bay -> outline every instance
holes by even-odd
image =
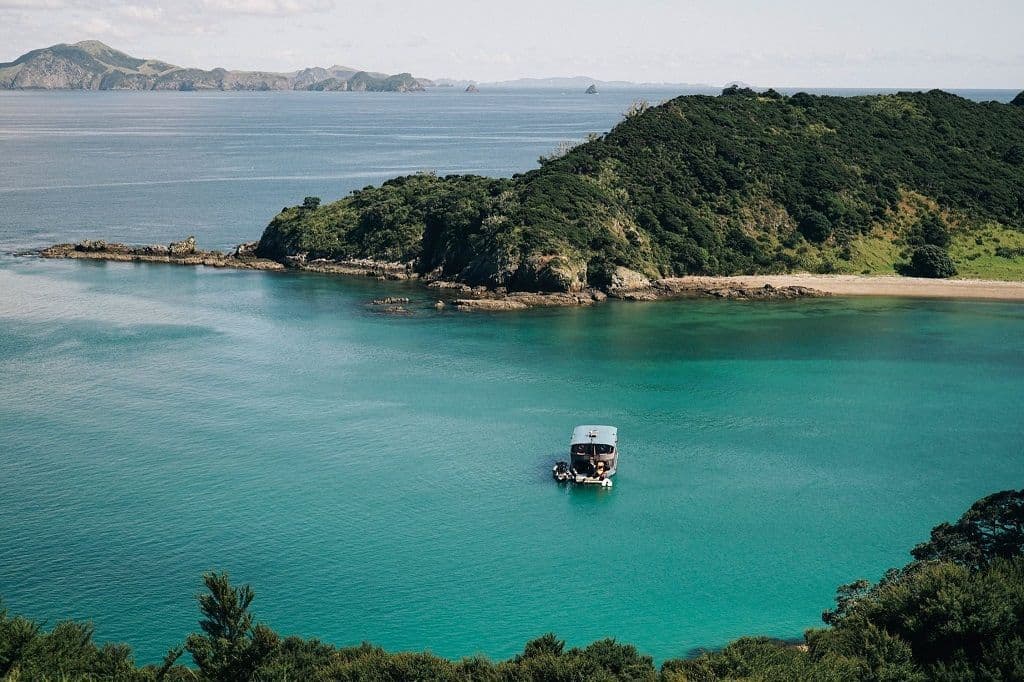
[[[427,290],[361,279],[128,264],[49,261],[3,255],[0,273],[0,595],[10,610],[54,623],[64,617],[93,619],[100,639],[130,642],[141,661],[155,661],[196,626],[201,571],[224,570],[256,587],[256,615],[280,632],[445,654],[511,656],[530,638],[552,629],[575,645],[613,635],[662,660],[749,633],[798,638],[830,604],[836,585],[906,563],[908,549],[983,494],[1020,485],[1024,472],[1019,414],[1024,413],[1024,306],[1014,303],[880,299],[834,299],[760,304],[714,301],[610,303],[582,310],[544,310],[502,315],[437,312]],[[272,212],[311,193],[330,198],[402,171],[520,173],[559,142],[609,128],[633,99],[665,99],[661,92],[577,94],[508,92],[479,96],[435,92],[425,96],[284,94],[4,93],[0,107],[0,249],[13,250],[87,236],[156,243],[194,233],[204,247],[223,247],[256,236]],[[550,479],[550,463],[564,454],[572,425],[586,421],[618,425],[623,453],[615,488],[606,491],[559,488]],[[389,317],[367,302],[383,295],[409,296],[412,316]]]

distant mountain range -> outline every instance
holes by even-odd
[[[60,44],[28,52],[12,62],[0,64],[0,89],[149,90],[277,90],[382,91],[395,92],[418,91],[434,85],[432,80],[413,77],[409,72],[393,75],[366,71],[338,65],[327,68],[313,67],[287,73],[227,70],[222,68],[208,70],[180,67],[159,60],[135,58],[97,41],[90,40],[71,44]]]

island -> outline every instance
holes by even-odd
[[[684,95],[656,107],[637,101],[613,130],[540,159],[538,168],[507,178],[422,173],[396,178],[327,204],[312,196],[273,217],[258,242],[243,246],[244,257],[205,258],[215,266],[276,267],[416,280],[458,297],[459,308],[516,309],[538,305],[588,305],[610,296],[637,301],[699,294],[730,298],[789,298],[834,293],[1024,299],[1024,95],[1010,103],[974,102],[940,91],[852,97],[785,95],[731,86],[718,96]],[[105,257],[94,245],[58,245],[43,253],[52,257]],[[168,255],[120,251],[113,258],[175,260]]]
[[[59,44],[31,51],[8,63],[0,63],[0,89],[147,90],[239,90],[258,91],[281,90],[402,92],[421,91],[434,84],[431,80],[413,77],[409,72],[392,75],[371,72],[338,65],[326,68],[314,67],[286,73],[239,71],[217,68],[210,70],[180,67],[158,60],[132,57],[101,42],[91,40],[70,44]]]

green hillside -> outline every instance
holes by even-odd
[[[617,265],[654,277],[799,271],[951,275],[1024,279],[1024,108],[1021,96],[1013,104],[977,103],[941,91],[858,97],[790,96],[729,87],[720,97],[683,96],[654,107],[637,104],[611,132],[540,161],[540,167],[510,179],[422,174],[394,179],[327,205],[287,208],[270,222],[260,241],[260,254],[272,258],[363,258],[414,263],[414,270],[472,283],[521,289],[566,290],[605,285]]]

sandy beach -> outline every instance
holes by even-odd
[[[791,274],[778,275],[752,275],[721,277],[694,277],[672,278],[664,282],[678,282],[681,288],[701,286],[731,286],[755,288],[769,284],[774,287],[801,286],[839,296],[894,296],[922,298],[976,299],[999,300],[1024,300],[1024,282],[991,280],[955,279],[951,280],[890,276]]]

